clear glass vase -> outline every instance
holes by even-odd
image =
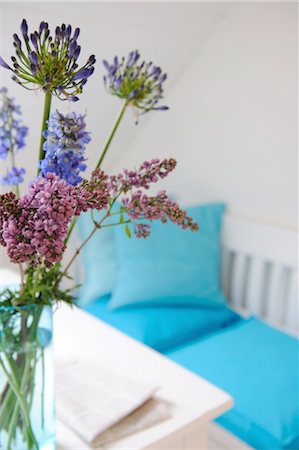
[[[52,311],[50,307],[32,306],[17,308],[0,306],[0,450],[55,450],[54,377],[52,346]]]

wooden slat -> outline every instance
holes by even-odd
[[[290,274],[289,285],[289,290],[288,295],[286,299],[286,304],[285,325],[291,330],[298,330],[299,327],[298,324],[299,319],[298,318],[298,271],[293,270]]]
[[[245,296],[246,274],[246,266],[247,258],[245,254],[234,254],[232,266],[231,287],[230,297],[233,305],[237,306],[242,307],[244,306]]]
[[[230,297],[230,284],[232,265],[232,253],[226,249],[222,249],[221,258],[221,283],[222,289],[225,295],[228,300]]]
[[[266,316],[271,322],[281,324],[283,320],[284,314],[284,309],[286,302],[287,298],[287,288],[288,272],[286,268],[281,265],[277,264],[272,264],[271,271],[269,279],[268,296],[266,303]]]
[[[246,306],[251,313],[258,316],[262,314],[262,307],[263,301],[262,297],[264,292],[264,285],[263,287],[265,272],[265,261],[260,258],[256,258],[250,257],[250,263],[248,273],[248,279],[246,293]]]

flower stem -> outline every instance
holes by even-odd
[[[66,245],[69,239],[76,224],[78,219],[78,217],[74,217],[71,223],[70,227],[68,231],[68,234],[65,240],[65,245]]]
[[[47,122],[49,118],[50,114],[52,96],[50,92],[46,90],[44,101],[44,106],[42,122],[41,133],[40,143],[39,156],[39,161],[43,159],[44,159],[45,153],[43,149],[43,145],[45,141],[44,132],[46,130],[47,126]]]
[[[27,442],[28,450],[34,449],[38,450],[38,445],[36,439],[32,430],[31,425],[29,413],[27,407],[26,402],[23,397],[21,389],[21,386],[19,386],[18,379],[14,365],[12,359],[7,355],[6,356],[11,372],[10,375],[0,357],[0,365],[19,403],[21,411],[22,411],[24,420],[26,426],[27,438]]]
[[[104,159],[112,141],[126,110],[127,104],[127,102],[125,102],[122,107],[118,115],[113,127],[107,140],[104,146],[99,159],[95,167],[95,169],[99,168],[101,165]],[[75,226],[78,219],[77,217],[74,217],[72,221],[66,238],[64,242],[66,246],[68,242]]]
[[[8,432],[7,449],[9,450],[11,445],[11,441],[12,441],[16,432],[17,425],[19,418],[19,413],[20,407],[19,403],[16,402],[11,419]],[[30,367],[31,362],[30,355],[26,355],[26,360],[24,368],[24,370],[20,387],[20,391],[23,393],[26,386],[29,382],[28,378]]]
[[[96,169],[100,167],[104,159],[112,141],[115,134],[118,128],[127,106],[127,102],[125,102],[122,107],[118,115],[113,127],[107,140],[105,144],[97,164]]]

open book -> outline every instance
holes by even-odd
[[[170,417],[169,409],[163,401],[153,398],[159,387],[154,384],[150,385],[138,380],[134,380],[89,360],[78,360],[59,361],[56,373],[56,387],[57,397],[56,401],[57,415],[60,421],[74,432],[87,444],[92,447],[97,447],[144,429]]]

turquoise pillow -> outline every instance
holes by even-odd
[[[84,270],[84,282],[79,294],[80,299],[79,304],[83,306],[88,304],[102,296],[111,293],[114,286],[116,273],[116,261],[114,235],[112,228],[103,228],[97,231],[92,238],[83,249],[81,260]],[[82,241],[87,238],[93,228],[90,212],[80,214],[78,221],[79,235]],[[95,212],[95,217],[98,221],[103,213]]]
[[[198,306],[190,306],[186,307],[169,305],[167,306],[141,304],[112,311],[106,308],[110,297],[106,296],[89,305],[84,308],[89,313],[158,351],[163,352],[167,351],[201,336],[206,335],[236,322],[240,318],[237,314],[226,307],[212,308],[206,308]]]
[[[253,448],[266,450],[299,449],[299,341],[277,330],[254,318],[243,320],[225,330],[221,330],[212,336],[194,342],[168,354],[171,359],[212,382],[232,395],[235,403],[234,408],[216,420],[220,424],[249,444]]]
[[[200,232],[186,231],[171,223],[153,222],[151,236],[146,239],[128,238],[121,227],[114,227],[116,241],[117,269],[116,283],[109,306],[113,309],[131,304],[143,302],[166,304],[185,304],[219,305],[226,301],[220,289],[219,276],[219,241],[222,216],[226,207],[222,204],[210,204],[188,208],[188,213],[200,226]]]

